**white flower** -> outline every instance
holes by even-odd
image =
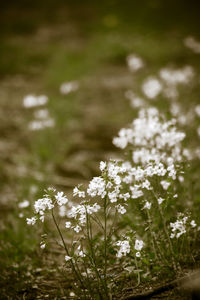
[[[161,205],[163,203],[164,199],[160,197],[157,199],[159,205]]]
[[[46,245],[45,243],[41,243],[40,248],[43,249],[47,246]]]
[[[190,224],[193,228],[197,226],[196,222],[193,220],[190,222]]]
[[[143,249],[144,242],[141,240],[136,239],[134,248],[136,249],[134,250],[141,251],[142,247]]]
[[[163,180],[160,182],[164,190],[167,190],[170,185],[170,182],[165,181],[167,180]]]
[[[117,211],[121,214],[125,214],[126,212],[126,211],[125,207],[119,204],[119,205],[116,206]]]
[[[65,217],[67,212],[67,210],[66,206],[62,205],[63,206],[59,206],[59,211],[58,212],[60,217]]]
[[[158,79],[154,77],[148,77],[150,78],[146,79],[142,86],[142,89],[144,93],[148,98],[153,99],[160,93],[162,89],[162,85]]]
[[[81,257],[85,257],[86,256],[82,250],[78,252],[78,255]]]
[[[88,195],[91,195],[89,196],[94,197],[98,195],[99,196],[101,196],[101,198],[104,198],[106,194],[105,188],[106,186],[105,180],[103,178],[99,177],[95,177],[90,181],[87,191]]]
[[[65,222],[65,226],[66,228],[70,228],[71,226],[71,222],[69,221],[67,222]]]
[[[73,228],[75,232],[79,233],[81,229],[81,227],[77,225],[78,226],[76,226]]]
[[[43,222],[44,222],[44,215],[43,215],[39,217],[40,221]]]
[[[119,258],[123,257],[121,256],[126,256],[129,252],[130,254],[130,245],[128,240],[123,240],[125,241],[118,241],[116,244],[116,245],[121,247],[120,248],[118,251],[116,256]]]
[[[28,95],[24,97],[23,103],[24,107],[29,108],[38,106],[42,105],[45,105],[48,101],[48,97],[44,95],[38,96],[32,95]]]
[[[105,170],[106,166],[106,162],[101,161],[100,164],[100,170],[103,171]]]
[[[136,252],[136,257],[141,257],[141,253],[140,252]]]
[[[39,109],[38,111],[37,109],[34,113],[34,117],[37,119],[47,119],[49,116],[49,111],[46,109]]]
[[[34,225],[36,222],[37,218],[35,217],[31,217],[33,218],[26,218],[27,224],[30,225]]]
[[[126,60],[129,68],[131,72],[135,72],[142,68],[143,66],[144,68],[144,63],[142,59],[138,56],[134,54],[131,54],[127,56]]]
[[[200,105],[197,105],[195,108],[195,112],[199,118],[200,116]]]
[[[193,36],[189,36],[185,38],[184,41],[184,45],[189,48],[194,52],[196,53],[200,53],[200,42],[196,40]]]
[[[72,257],[71,257],[67,255],[66,254],[65,259],[66,262],[72,259]]]
[[[56,193],[55,197],[59,206],[65,205],[68,201],[67,197],[65,196],[63,192],[57,192],[57,195]]]
[[[147,200],[144,206],[144,209],[146,209],[150,210],[152,204],[149,202]]]
[[[31,203],[27,200],[25,200],[21,202],[18,204],[19,209],[20,208],[25,208],[29,206],[30,204]]]
[[[70,82],[65,82],[61,84],[60,89],[61,94],[66,95],[74,91],[78,90],[79,87],[79,83],[76,81],[72,81]]]
[[[38,199],[37,202],[36,200],[34,206],[36,213],[40,213],[38,214],[43,215],[46,209],[51,210],[54,206],[51,199],[47,196],[43,197],[45,198]]]
[[[79,187],[75,187],[73,190],[73,196],[77,196],[78,194],[78,197],[83,198],[85,198],[85,192],[79,189]]]

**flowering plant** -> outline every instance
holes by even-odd
[[[114,267],[119,271],[137,274],[138,284],[140,283],[141,274],[145,278],[155,264],[169,269],[176,273],[181,270],[180,250],[184,248],[178,246],[178,240],[187,234],[188,230],[197,230],[196,222],[182,213],[178,214],[178,221],[172,222],[174,212],[178,213],[179,197],[177,193],[177,181],[185,174],[181,163],[189,157],[188,150],[182,149],[181,143],[185,137],[184,133],[177,130],[174,119],[168,121],[154,108],[139,111],[139,116],[128,129],[121,129],[118,136],[113,139],[113,143],[118,147],[125,150],[124,158],[100,163],[100,176],[92,178],[87,187],[80,185],[73,189],[73,202],[66,197],[63,192],[58,192],[53,188],[49,188],[41,199],[37,200],[34,205],[35,215],[31,218],[27,218],[27,224],[34,225],[39,222],[45,222],[46,216],[50,214],[54,223],[65,253],[63,257],[66,263],[72,270],[76,280],[74,287],[80,298],[88,299],[100,297],[99,299],[108,299],[117,286],[118,279],[113,271]],[[64,219],[64,226],[58,223],[59,215]],[[41,248],[45,249],[45,244],[42,240]]]

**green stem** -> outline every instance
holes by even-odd
[[[53,220],[56,226],[58,232],[63,244],[65,250],[68,256],[70,256],[70,255],[65,242],[62,234],[55,218],[53,211],[53,208],[52,210],[52,214]],[[76,269],[72,259],[70,261],[72,269],[74,273],[78,279],[80,283],[84,290],[85,288],[83,282],[81,278]]]

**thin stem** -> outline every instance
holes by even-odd
[[[96,259],[93,249],[93,247],[90,235],[90,226],[89,222],[90,224],[89,217],[86,209],[86,216],[87,226],[86,224],[87,232],[87,237],[88,241],[91,254],[91,259],[90,259],[93,266],[94,268],[95,274],[96,272],[98,282],[100,282],[100,283],[103,287],[106,293],[106,291],[105,286],[99,273],[96,263]],[[100,293],[100,297],[101,297],[101,293],[99,292]],[[90,256],[88,257],[90,258]]]
[[[174,270],[177,271],[179,268],[180,270],[180,265],[176,263],[175,258],[174,259],[175,255],[173,249],[172,243],[167,229],[166,222],[161,205],[159,205],[157,197],[154,191],[152,191],[154,196],[156,199],[157,204],[158,208],[161,218],[163,224],[164,232],[165,234],[169,244],[170,250],[172,257],[172,262]]]
[[[148,210],[147,208],[147,214],[148,218],[149,228],[150,231],[152,244],[154,253],[157,260],[158,260],[158,256],[155,246],[155,244],[156,240],[155,242],[155,237],[153,233],[152,226],[152,222],[149,211]]]
[[[135,287],[139,286],[140,282],[140,272],[138,270],[138,265],[136,256],[133,258],[135,258],[135,262],[137,270],[138,283]]]
[[[62,234],[55,218],[53,211],[53,208],[51,212],[52,212],[52,214],[53,220],[56,226],[58,232],[63,244],[65,250],[68,256],[70,256],[70,255],[65,242]],[[70,261],[72,268],[73,271],[80,282],[80,283],[84,290],[85,288],[83,282],[75,267],[73,262],[71,258]]]

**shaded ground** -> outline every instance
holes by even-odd
[[[65,2],[61,1],[56,5],[53,1],[38,3],[34,1],[29,3],[24,2],[1,5],[0,22],[1,43],[0,48],[0,159],[0,175],[1,185],[0,189],[1,219],[0,265],[2,271],[0,276],[1,290],[1,299],[64,299],[63,280],[70,290],[70,279],[64,280],[62,276],[58,276],[57,267],[52,263],[50,254],[46,252],[45,257],[38,249],[37,234],[32,229],[24,227],[24,220],[18,218],[19,210],[16,204],[25,199],[33,200],[41,195],[43,188],[49,185],[54,185],[66,191],[70,190],[74,185],[86,181],[98,173],[98,162],[117,155],[117,151],[112,144],[112,138],[120,128],[130,122],[136,114],[123,95],[127,89],[137,89],[138,82],[142,82],[145,76],[156,73],[159,68],[174,62],[178,66],[190,63],[198,69],[200,65],[198,57],[193,55],[183,47],[183,37],[193,34],[198,37],[198,5],[194,0],[192,4],[184,4],[179,0],[175,5],[171,0],[166,6],[159,1],[140,2],[124,1],[122,5],[120,1],[110,1],[99,4],[88,1],[74,3],[70,1]],[[32,120],[35,109],[26,110],[22,104],[24,95],[31,93],[48,95],[49,101],[47,107],[56,123],[56,127],[37,132],[28,131],[28,124]],[[129,72],[126,63],[126,57],[131,52],[138,53],[146,62],[145,72],[138,74],[138,78]],[[77,91],[64,96],[60,94],[59,89],[61,82],[78,79],[80,87]],[[167,292],[168,299],[183,299],[182,296]],[[190,98],[194,99],[199,92],[199,86]],[[61,287],[58,292],[58,281]],[[29,215],[29,208],[25,214]]]

